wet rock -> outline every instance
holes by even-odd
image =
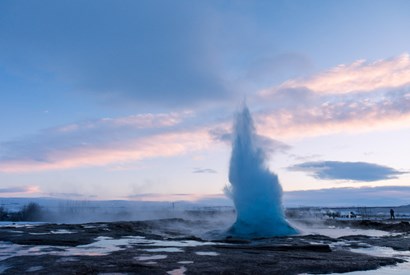
[[[248,244],[252,241],[249,240],[243,239],[238,239],[230,237],[228,237],[222,241],[221,242],[236,244]]]
[[[410,240],[401,236],[377,237],[370,237],[363,235],[349,236],[336,239],[325,236],[315,235],[269,238],[253,240],[224,239],[212,244],[206,243],[199,237],[185,235],[186,230],[171,238],[161,233],[167,231],[162,226],[178,225],[184,227],[184,219],[141,222],[129,222],[95,223],[75,225],[49,224],[19,228],[17,233],[11,228],[0,228],[0,241],[10,242],[10,247],[14,244],[24,244],[30,247],[15,247],[11,249],[32,249],[36,251],[22,256],[17,255],[0,261],[0,265],[8,267],[3,274],[23,274],[31,270],[30,274],[88,274],[111,273],[144,274],[164,274],[168,271],[180,269],[184,265],[187,274],[265,274],[336,273],[363,270],[375,269],[381,266],[399,263],[403,260],[392,257],[377,257],[350,252],[348,248],[362,247],[366,245],[385,246],[398,250],[407,250],[410,245]],[[116,249],[102,253],[90,251],[89,255],[81,254],[81,245],[88,244],[92,247],[97,240],[114,242],[118,240]],[[180,246],[172,253],[168,244],[161,246],[161,241],[183,242],[192,241],[203,243],[199,246]],[[157,257],[154,263],[138,260],[157,255],[159,253],[168,257]],[[121,242],[126,236],[139,236],[129,243]],[[331,250],[331,246],[344,241],[345,245]],[[154,253],[146,250],[156,248],[164,251]],[[381,226],[369,222],[366,226]],[[77,251],[74,256],[66,251]],[[184,228],[189,228],[191,223],[187,222]],[[62,232],[65,234],[55,234],[51,232]]]
[[[331,250],[329,245],[305,245],[300,245],[252,245],[242,246],[238,245],[232,246],[227,246],[219,245],[218,248],[230,249],[251,250],[256,250],[277,251],[303,251],[324,252],[329,252],[333,251]]]
[[[331,225],[339,227],[347,227],[365,229],[373,229],[391,232],[410,232],[410,224],[408,221],[404,221],[388,220],[384,221],[362,220],[326,220],[325,223],[327,225]]]

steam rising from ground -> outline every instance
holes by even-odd
[[[242,110],[237,114],[234,125],[234,136],[232,152],[230,163],[229,180],[231,184],[229,192],[235,204],[237,215],[236,221],[229,230],[228,233],[235,236],[249,238],[288,235],[297,233],[297,231],[289,225],[285,218],[281,200],[282,196],[282,190],[277,176],[269,170],[266,164],[266,155],[263,149],[255,145],[256,134],[252,118],[248,109],[245,104]]]

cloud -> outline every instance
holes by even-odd
[[[271,137],[282,136],[300,136],[300,132],[305,136],[310,136],[349,131],[353,132],[379,129],[400,128],[410,122],[410,62],[408,53],[392,59],[376,61],[372,63],[359,61],[349,65],[339,66],[326,72],[311,77],[312,80],[290,80],[265,92],[259,100],[266,106],[265,111],[260,111],[256,118],[262,135]],[[338,79],[350,78],[355,77],[348,85],[339,85]],[[372,78],[375,83],[370,83]]]
[[[361,91],[366,92],[387,88],[396,88],[410,84],[410,56],[407,52],[394,58],[369,62],[365,60],[359,60],[347,65],[343,64],[324,72],[305,79],[299,79],[286,81],[277,88],[278,90],[287,89],[292,89],[305,88],[319,93],[342,94]]]
[[[406,186],[381,186],[379,187],[342,188],[336,188],[313,190],[304,190],[284,192],[283,200],[286,207],[310,206],[345,207],[358,206],[363,206],[367,207],[376,206],[390,206],[409,205],[410,187]]]
[[[187,152],[206,148],[209,141],[207,138],[207,131],[195,131],[193,132],[178,132],[125,140],[125,139],[118,142],[101,142],[97,145],[82,145],[74,146],[70,145],[71,148],[64,148],[65,145],[62,140],[61,143],[49,148],[38,148],[37,151],[41,158],[31,152],[30,155],[12,159],[8,158],[0,161],[0,171],[5,172],[21,172],[72,168],[88,166],[100,166],[118,162],[140,160],[148,158],[163,157],[168,157],[183,154]],[[41,146],[47,146],[44,142]]]
[[[229,97],[227,86],[228,82],[219,68],[218,60],[214,55],[214,44],[209,34],[207,22],[212,15],[210,4],[203,2],[190,3],[190,2],[147,0],[135,1],[125,0],[119,4],[115,1],[74,1],[59,2],[47,0],[22,4],[11,0],[0,4],[0,15],[2,22],[0,29],[2,40],[0,47],[0,58],[6,68],[25,81],[36,79],[35,84],[50,87],[51,83],[57,83],[82,96],[88,94],[110,104],[121,103],[131,103],[143,105],[147,103],[171,106],[184,106],[202,101],[219,100]]]
[[[151,193],[141,193],[137,194],[133,194],[126,197],[128,199],[136,200],[141,201],[148,201],[146,202],[153,201],[171,202],[174,201],[195,201],[201,198],[202,197],[201,195],[191,194],[171,194]]]
[[[1,159],[12,159],[30,156],[34,156],[39,160],[45,158],[44,153],[60,147],[67,150],[80,147],[85,150],[98,146],[99,144],[116,143],[143,137],[148,135],[151,136],[171,130],[173,126],[177,126],[185,118],[190,115],[187,113],[183,113],[155,114],[145,114],[116,118],[105,118],[78,122],[56,127],[45,129],[35,135],[27,136],[11,141],[1,143]]]
[[[212,142],[221,141],[227,144],[231,143],[230,120],[217,118],[213,111],[219,110],[220,106],[210,110],[209,106],[203,108],[198,115],[190,111],[151,114],[149,113],[116,118],[104,118],[77,122],[43,130],[36,134],[0,143],[0,172],[31,171],[53,169],[62,169],[98,165],[103,165],[149,158],[173,156],[207,148]],[[344,93],[324,93],[304,88],[281,88],[266,96],[251,100],[257,104],[264,104],[254,114],[258,135],[257,139],[258,145],[268,149],[269,153],[283,152],[289,150],[290,146],[277,140],[277,138],[317,136],[318,135],[350,131],[357,132],[378,129],[401,128],[405,125],[410,125],[410,85],[397,87],[386,87],[382,89]],[[400,60],[407,64],[406,58],[402,57],[390,60],[367,63],[366,69],[371,71],[372,66],[380,67],[383,62],[387,64],[396,63]],[[356,68],[352,65],[347,67]]]
[[[294,165],[288,168],[289,170],[307,172],[317,179],[326,180],[347,180],[369,182],[383,180],[394,179],[406,172],[402,172],[389,167],[371,163],[363,162],[350,162],[328,161],[318,161],[316,162],[306,162]]]
[[[36,186],[19,186],[21,187],[16,187],[0,188],[0,193],[22,193],[26,194],[37,193],[39,192],[39,188]]]
[[[88,195],[77,193],[66,193],[56,192],[52,192],[50,193],[44,193],[44,195],[55,198],[74,199],[78,199],[76,200],[82,199],[80,200],[94,199],[98,197],[95,195]]]
[[[107,118],[76,123],[44,130],[36,135],[24,137],[17,140],[2,143],[0,154],[0,172],[17,172],[72,168],[86,166],[99,166],[119,162],[123,162],[148,158],[172,156],[206,148],[212,141],[207,128],[197,128],[193,127],[186,129],[180,122],[188,115],[185,113],[172,113],[168,114],[149,114],[119,118]]]
[[[217,171],[213,169],[207,168],[194,168],[193,171],[193,173],[204,173],[213,174],[217,173]]]
[[[280,135],[283,136],[294,136],[302,133],[306,136],[313,136],[317,135],[349,131],[354,132],[366,131],[378,129],[399,128],[406,124],[410,123],[410,87],[404,87],[387,93],[375,93],[369,96],[357,95],[352,96],[316,97],[314,101],[305,100],[305,106],[291,106],[288,108],[283,108],[271,110],[259,114],[257,118],[259,125],[261,134],[272,137]]]
[[[211,122],[197,121],[193,124],[192,119],[196,119],[196,114],[190,111],[153,114],[149,113],[113,118],[104,118],[77,122],[46,129],[35,134],[0,143],[0,172],[22,172],[77,168],[79,167],[111,165],[113,170],[136,169],[135,164],[130,167],[127,162],[159,157],[169,157],[206,149],[216,141],[222,141],[230,144],[230,134],[226,129],[228,124]],[[267,149],[270,153],[289,150],[289,146],[281,142],[259,135],[257,139],[259,145]],[[211,169],[198,169],[194,173],[212,173]]]

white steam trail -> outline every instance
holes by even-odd
[[[266,162],[266,155],[263,148],[259,148],[255,143],[256,135],[252,117],[245,103],[243,109],[237,115],[234,124],[234,138],[230,163],[229,180],[231,184],[230,192],[236,208],[237,216],[236,221],[228,231],[228,234],[235,236],[248,238],[278,236],[295,234],[298,232],[289,225],[285,218],[282,203],[282,189],[277,176],[268,169]]]

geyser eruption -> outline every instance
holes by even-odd
[[[230,162],[229,179],[231,184],[230,191],[236,210],[237,216],[236,221],[229,230],[228,233],[234,236],[247,238],[260,237],[280,236],[294,234],[298,232],[289,225],[285,218],[281,200],[282,194],[282,190],[277,176],[268,169],[266,162],[266,155],[263,149],[256,144],[256,133],[251,115],[245,103],[243,108],[237,115],[234,124],[234,135]]]

